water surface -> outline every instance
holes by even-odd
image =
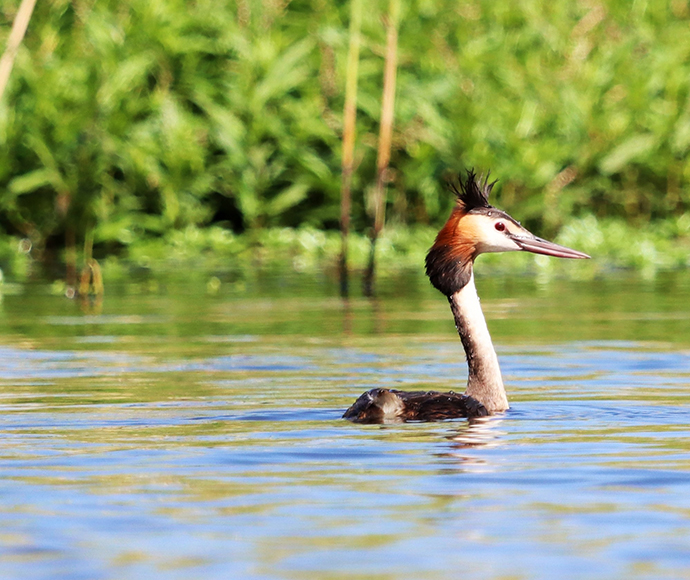
[[[357,298],[343,304],[324,281],[278,280],[240,290],[223,285],[217,295],[207,296],[205,285],[163,283],[110,287],[102,305],[83,305],[49,293],[47,285],[28,285],[4,296],[0,308],[0,577],[33,579],[258,578],[476,578],[499,579],[606,578],[690,578],[690,276],[670,273],[648,283],[629,277],[538,285],[531,279],[478,279],[478,287],[499,355],[512,406],[506,414],[469,425],[466,421],[378,426],[352,425],[339,417],[361,391],[380,386],[407,389],[461,390],[467,370],[446,302],[416,278],[386,285],[375,302]]]

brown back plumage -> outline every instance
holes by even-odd
[[[343,417],[357,423],[380,423],[400,421],[438,421],[462,417],[474,418],[488,416],[488,411],[484,406],[472,397],[452,392],[441,393],[432,391],[427,392],[421,391],[406,392],[393,389],[383,389],[377,388],[366,392],[346,411]],[[394,416],[387,416],[385,409],[395,409]],[[397,405],[391,405],[389,399],[396,399]]]

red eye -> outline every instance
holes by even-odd
[[[502,232],[505,231],[506,227],[504,223],[502,222],[497,222],[495,225],[495,229],[498,231]]]

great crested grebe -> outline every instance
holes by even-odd
[[[495,182],[489,183],[488,176],[478,178],[470,169],[464,182],[460,176],[459,187],[450,185],[458,200],[448,220],[438,234],[426,258],[426,272],[433,286],[447,297],[466,355],[469,373],[465,394],[428,392],[409,392],[379,388],[364,392],[342,416],[354,422],[377,423],[404,421],[432,421],[452,418],[485,416],[507,410],[509,406],[497,358],[481,308],[474,281],[473,268],[474,261],[479,254],[491,252],[524,251],[556,257],[582,259],[590,257],[586,254],[539,238],[532,234],[506,213],[489,205],[488,199]]]

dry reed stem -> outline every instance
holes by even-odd
[[[22,0],[21,4],[15,17],[8,41],[7,46],[5,51],[0,59],[0,98],[1,100],[9,79],[17,52],[26,32],[36,1],[37,0]]]
[[[375,251],[376,241],[383,228],[385,220],[385,187],[386,175],[390,159],[396,85],[397,62],[398,24],[400,8],[400,0],[390,0],[388,17],[386,21],[387,31],[387,38],[381,115],[377,161],[377,175],[373,198],[374,204],[374,225],[371,236],[371,249],[369,262],[364,281],[364,295],[373,296],[373,290],[375,267]]]
[[[351,184],[353,169],[356,126],[356,107],[358,83],[358,67],[359,61],[362,0],[352,0],[351,7],[351,14],[349,46],[346,74],[346,88],[344,113],[341,196],[341,214],[340,219],[342,243],[340,261],[340,275],[341,295],[345,298],[348,294],[348,267],[347,263],[348,251],[348,237],[350,225],[351,203]]]

